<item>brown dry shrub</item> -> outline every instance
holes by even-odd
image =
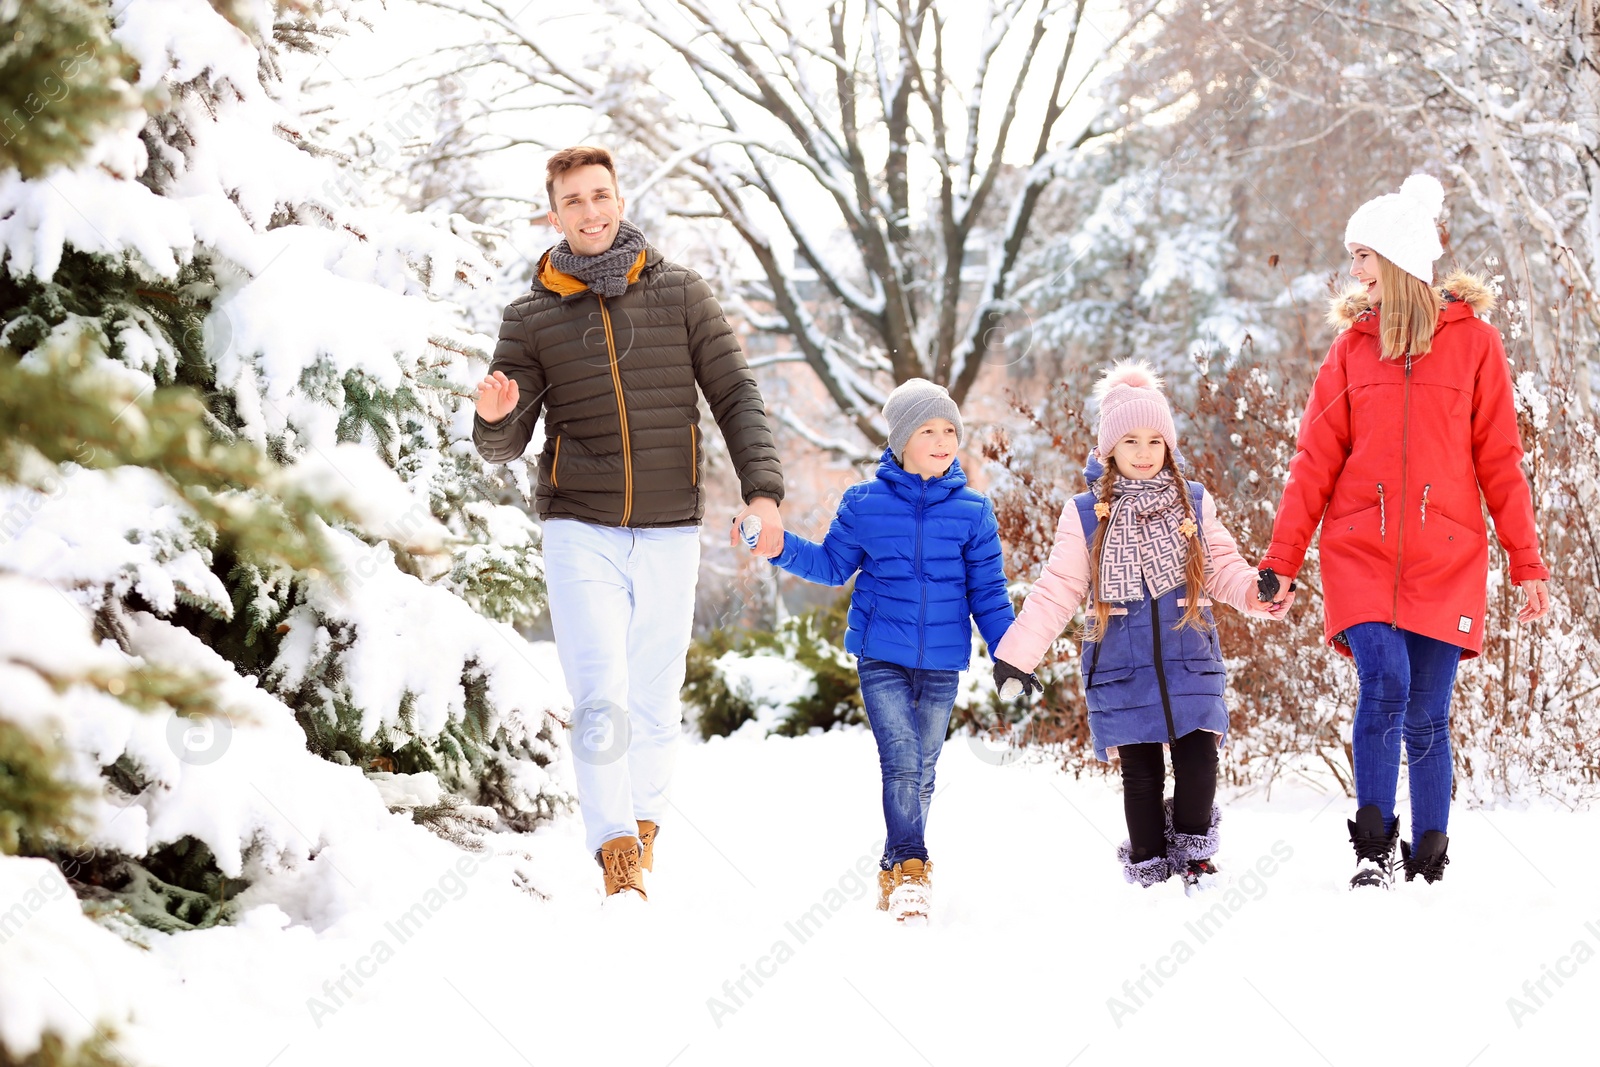
[[[1523,595],[1504,581],[1506,558],[1496,539],[1490,538],[1490,593],[1484,654],[1462,665],[1451,712],[1457,791],[1481,802],[1540,794],[1577,806],[1600,794],[1600,715],[1600,535],[1600,427],[1580,404],[1574,382],[1531,375],[1519,385],[1519,409],[1554,604],[1550,618],[1534,627],[1514,622]],[[1299,577],[1298,599],[1286,622],[1254,621],[1221,604],[1214,611],[1229,672],[1231,732],[1221,768],[1225,783],[1266,790],[1283,775],[1309,775],[1353,793],[1350,750],[1346,740],[1357,694],[1355,666],[1325,643],[1316,547]],[[1242,359],[1197,361],[1190,381],[1169,381],[1189,476],[1203,483],[1216,499],[1219,517],[1252,564],[1264,554],[1316,365],[1264,367],[1250,359],[1248,347]],[[1087,489],[1080,469],[1094,438],[1080,400],[1088,396],[1094,372],[1085,371],[1054,386],[1039,405],[1011,399],[1020,429],[995,433],[983,449],[986,459],[1005,472],[992,492],[1014,588],[1025,589],[1040,574],[1053,544],[1055,523],[1074,495]],[[1014,743],[1049,746],[1074,774],[1095,767],[1078,670],[1079,616],[1039,667],[1046,690],[1012,731]],[[1513,375],[1522,373],[1513,348]]]

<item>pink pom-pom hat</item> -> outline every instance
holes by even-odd
[[[1127,432],[1150,427],[1160,433],[1170,452],[1177,453],[1176,429],[1173,414],[1162,389],[1162,380],[1143,359],[1118,362],[1102,376],[1095,389],[1100,404],[1097,453],[1102,460],[1108,460],[1115,445]]]

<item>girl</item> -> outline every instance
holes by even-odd
[[[1218,748],[1227,733],[1224,667],[1207,595],[1256,617],[1281,617],[1289,599],[1265,609],[1256,600],[1256,572],[1243,560],[1203,487],[1179,476],[1175,423],[1160,381],[1146,363],[1120,363],[1103,376],[1095,391],[1100,400],[1098,442],[1085,473],[1092,490],[1076,497],[1061,517],[1050,559],[994,656],[996,682],[1031,681],[1031,672],[1093,589],[1093,606],[1082,654],[1082,671],[1096,756],[1105,761],[1120,758],[1129,839],[1118,850],[1127,881],[1147,888],[1178,874],[1188,892],[1208,888],[1214,877],[1220,813],[1214,803]],[[1164,802],[1163,744],[1171,748],[1175,788],[1172,800]]]
[[[1358,286],[1335,299],[1329,321],[1340,329],[1312,388],[1263,569],[1264,589],[1275,575],[1295,576],[1319,524],[1326,641],[1355,661],[1360,682],[1351,742],[1358,809],[1349,829],[1359,866],[1350,886],[1391,888],[1398,826],[1395,805],[1402,738],[1409,766],[1412,840],[1400,845],[1406,880],[1437,881],[1447,863],[1447,818],[1453,785],[1448,716],[1458,662],[1481,653],[1486,602],[1487,542],[1480,501],[1486,503],[1509,561],[1509,578],[1526,593],[1518,621],[1537,620],[1549,611],[1548,573],[1541,560],[1507,362],[1498,331],[1476,317],[1493,306],[1493,295],[1480,278],[1458,271],[1433,288],[1433,263],[1442,253],[1436,223],[1444,198],[1438,180],[1413,174],[1396,194],[1380,196],[1358,208],[1344,234]]]
[[[968,487],[956,454],[963,427],[956,403],[940,385],[913,378],[894,389],[883,406],[890,436],[875,478],[846,489],[825,540],[819,545],[787,531],[774,564],[812,582],[843,586],[859,570],[849,609],[845,649],[857,655],[862,699],[879,750],[886,843],[881,863],[879,909],[890,911],[898,922],[925,924],[930,911],[931,871],[924,836],[937,759],[946,735],[959,681],[971,658],[973,621],[992,649],[1015,618],[1006,587],[997,522],[988,498]]]

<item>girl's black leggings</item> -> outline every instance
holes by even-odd
[[[1124,744],[1118,747],[1124,790],[1124,803],[1133,863],[1166,855],[1165,820],[1163,801],[1165,773],[1162,743]],[[1198,729],[1182,737],[1170,745],[1175,782],[1174,795],[1174,829],[1179,833],[1207,834],[1215,795],[1218,760],[1217,735]]]

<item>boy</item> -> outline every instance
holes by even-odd
[[[972,619],[992,649],[1015,618],[1007,593],[996,518],[987,497],[969,488],[955,454],[963,432],[958,406],[940,385],[914,378],[895,389],[883,406],[890,437],[875,478],[847,489],[825,540],[819,545],[786,531],[781,551],[771,563],[809,581],[841,586],[859,571],[848,615],[846,650],[857,655],[862,697],[880,755],[887,842],[881,864],[879,909],[889,911],[899,923],[926,925],[930,903],[930,871],[924,835],[937,758],[947,732],[960,672],[970,664]]]

